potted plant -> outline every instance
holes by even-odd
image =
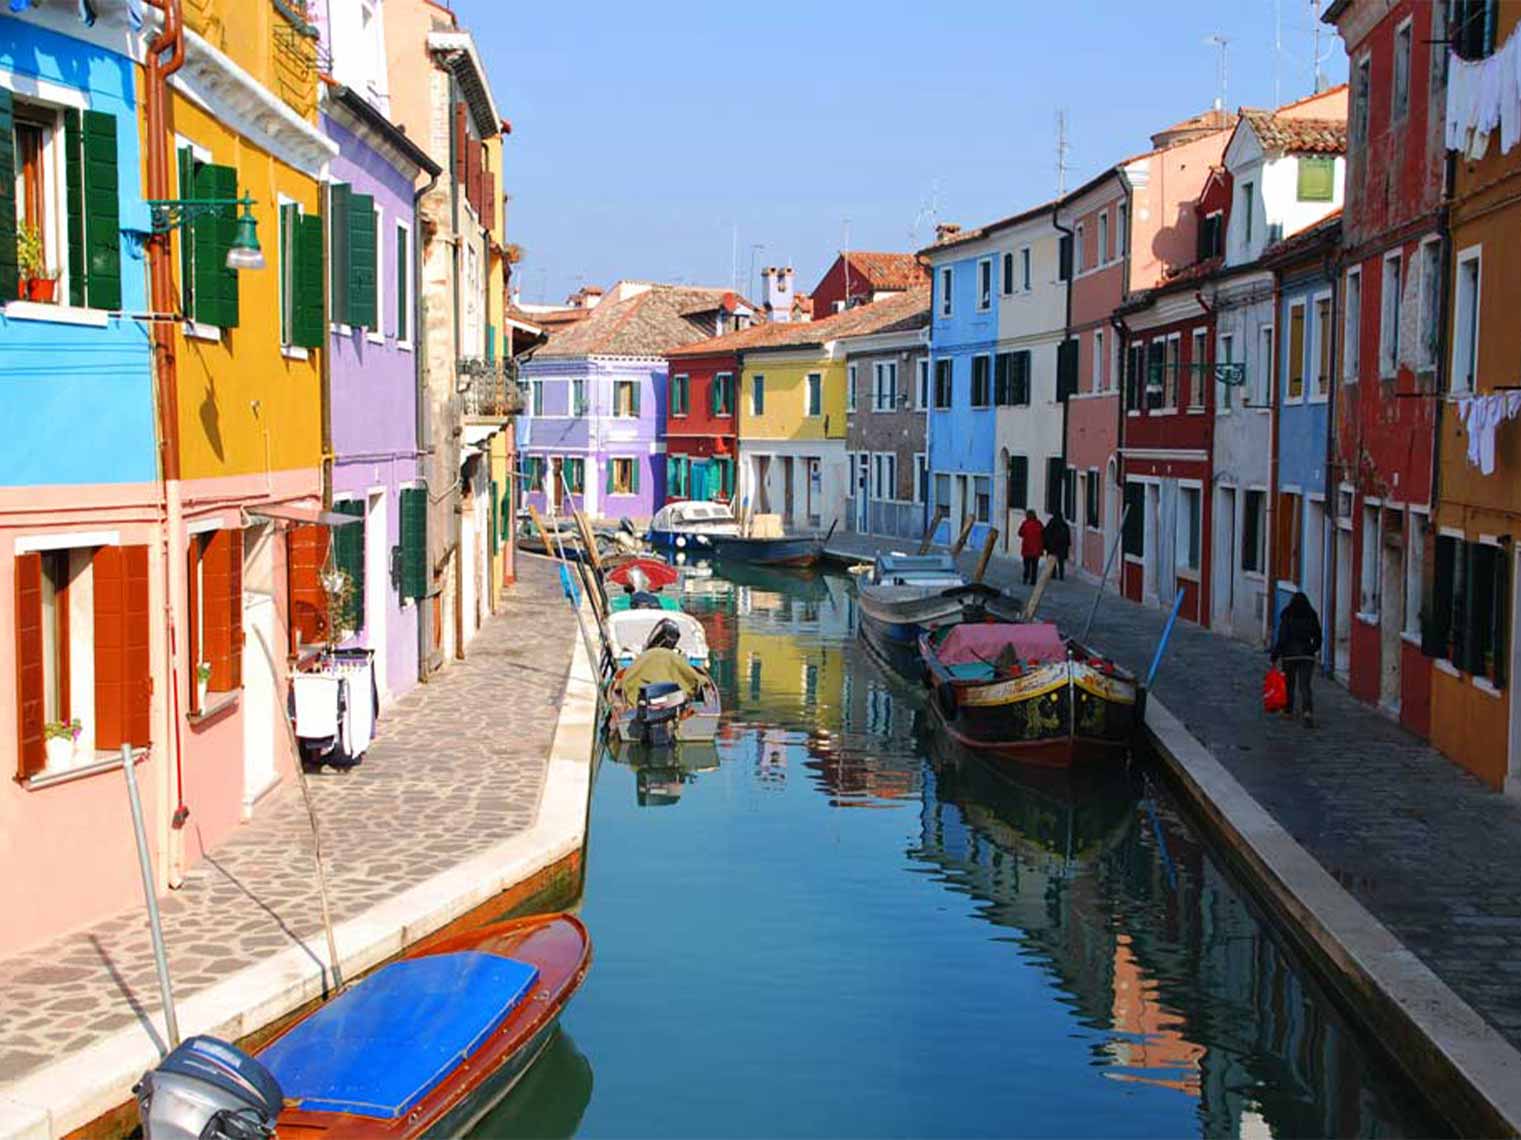
[[[197,708],[204,709],[206,704],[208,689],[212,673],[212,667],[209,661],[201,661],[196,667],[197,697]]]
[[[45,261],[41,233],[36,225],[28,223],[22,226],[18,235],[17,253],[19,271],[18,296],[24,299],[42,303],[52,303],[54,299],[58,273],[48,268]]]
[[[77,717],[69,721],[54,721],[45,723],[43,732],[45,744],[47,768],[52,769],[60,769],[68,767],[72,762],[77,741],[82,731],[82,723]]]

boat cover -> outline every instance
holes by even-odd
[[[967,622],[953,626],[937,647],[937,657],[946,666],[995,662],[1005,647],[1011,648],[1023,663],[1042,663],[1065,660],[1067,655],[1066,645],[1056,625],[1052,623],[987,623]]]
[[[901,554],[883,554],[878,557],[877,563],[881,576],[885,579],[889,577],[900,576],[906,577],[928,575],[940,576],[957,575],[955,564],[951,557],[947,554],[909,555]]]
[[[675,568],[664,562],[652,558],[641,557],[628,560],[607,572],[607,579],[621,587],[629,586],[631,572],[637,569],[645,575],[649,587],[656,590],[675,583],[678,579],[679,573]]]
[[[274,1075],[287,1099],[298,1100],[304,1111],[348,1113],[389,1120],[404,1115],[484,1043],[528,992],[538,975],[537,966],[481,951],[421,956],[388,965],[312,1014],[257,1056]]]

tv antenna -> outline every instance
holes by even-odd
[[[1056,158],[1057,192],[1058,197],[1064,196],[1065,192],[1066,175],[1068,168],[1067,158],[1069,150],[1067,136],[1066,113],[1065,109],[1059,109],[1056,113]]]
[[[910,246],[915,249],[921,246],[920,232],[923,225],[927,223],[932,234],[938,221],[939,178],[932,180],[927,196],[923,198],[912,222],[909,233]]]
[[[1219,33],[1214,33],[1204,38],[1204,44],[1218,48],[1217,73],[1218,94],[1215,103],[1215,108],[1222,111],[1226,109],[1228,102],[1228,50],[1229,38]]]

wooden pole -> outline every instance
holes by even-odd
[[[1037,583],[1028,600],[1022,614],[1023,620],[1028,621],[1033,619],[1049,582],[1055,570],[1057,563],[1055,556],[1049,554],[1044,557],[1040,574]]]
[[[995,548],[999,535],[998,529],[991,527],[971,581],[979,583],[983,580],[985,572]]]
[[[968,515],[964,517],[962,528],[958,537],[952,546],[950,552],[953,558],[957,557],[966,545],[976,521],[975,515]]]
[[[933,537],[938,530],[939,525],[947,516],[947,509],[943,506],[939,506],[936,511],[921,540],[917,553],[920,557],[928,554],[933,542]]]

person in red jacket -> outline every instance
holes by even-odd
[[[1044,551],[1044,529],[1038,519],[1034,510],[1027,510],[1025,519],[1017,531],[1021,546],[1021,554],[1023,561],[1023,582],[1028,585],[1036,584],[1039,560]]]

